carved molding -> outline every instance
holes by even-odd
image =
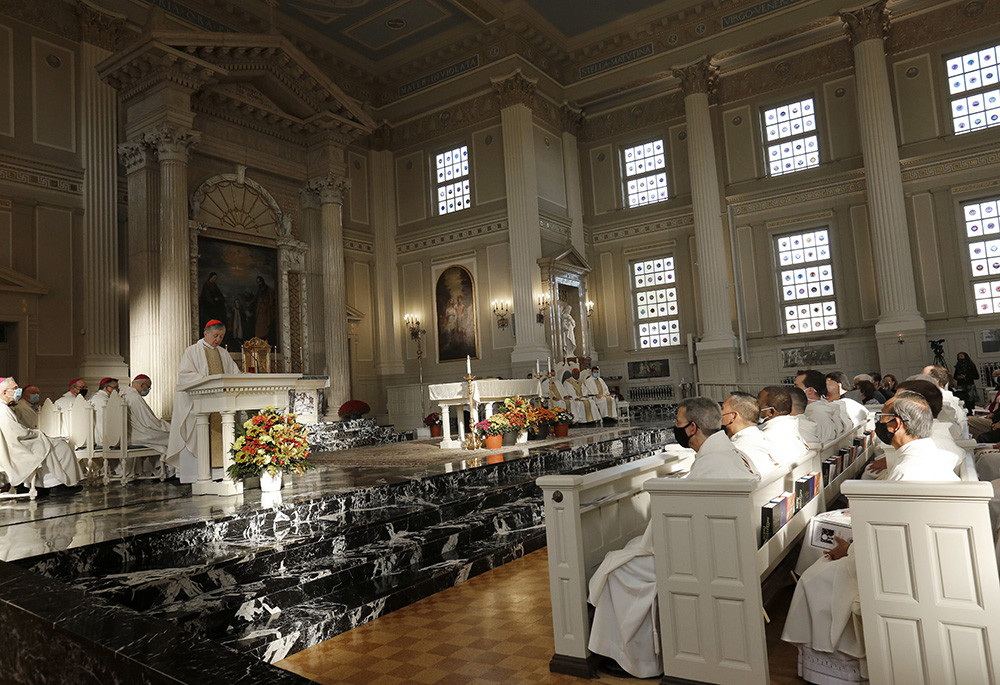
[[[889,12],[886,8],[887,0],[879,0],[875,3],[859,9],[839,13],[843,22],[852,47],[869,40],[883,40],[889,35],[890,21]]]
[[[579,138],[583,131],[586,117],[583,111],[567,104],[563,104],[559,111],[561,127],[560,125],[561,130],[569,133]]]
[[[73,6],[65,2],[61,2],[38,0],[0,0],[0,15],[7,16],[42,29],[73,41],[80,41],[79,20],[75,14]]]
[[[198,221],[225,230],[242,232],[272,238],[286,239],[291,234],[291,217],[283,213],[278,203],[268,190],[252,179],[245,177],[245,167],[240,165],[236,174],[220,174],[206,180],[193,194],[191,204],[193,217]],[[206,198],[210,198],[210,202],[206,203]]]
[[[676,96],[678,92],[674,91],[658,98],[627,108],[623,108],[591,118],[586,117],[580,137],[582,141],[591,142],[656,125],[662,125],[666,122],[684,118],[684,99]]]
[[[682,93],[686,96],[698,93],[704,93],[710,96],[715,95],[718,85],[719,68],[712,64],[711,57],[705,57],[695,63],[682,67],[672,68],[672,74],[680,80]]]
[[[373,130],[370,136],[369,145],[373,151],[383,151],[391,149],[393,137],[393,128],[386,122],[384,122]]]
[[[693,226],[693,214],[682,214],[651,222],[632,225],[611,227],[592,231],[594,244],[633,238],[633,237]]]
[[[307,185],[304,187],[299,190],[300,207],[304,210],[319,210],[321,207],[318,192]]]
[[[118,145],[118,156],[126,170],[126,174],[131,174],[150,167],[154,162],[154,152],[146,142],[140,139],[125,142]]]
[[[434,112],[408,122],[392,129],[392,144],[394,150],[403,148],[429,140],[452,130],[486,122],[499,116],[499,100],[493,91],[480,95],[449,108],[450,116],[443,117],[441,112]]]
[[[847,42],[840,40],[835,43],[822,45],[812,50],[798,54],[791,60],[768,61],[744,71],[723,74],[720,81],[717,99],[720,103],[730,104],[745,99],[757,97],[764,93],[818,78],[827,77],[838,72],[853,69],[853,57],[851,48]]]
[[[500,107],[502,109],[518,104],[522,104],[532,109],[533,98],[537,90],[537,79],[532,79],[524,76],[518,68],[512,75],[499,79],[491,79],[494,90],[499,97]]]
[[[159,161],[166,161],[170,160],[187,162],[191,148],[197,143],[201,136],[200,132],[184,129],[166,124],[160,124],[153,129],[142,134],[142,141],[157,151]]]
[[[124,15],[107,12],[82,0],[77,0],[75,11],[76,15],[79,20],[81,40],[112,52],[118,52],[132,36],[126,28]]]
[[[0,184],[10,183],[76,195],[82,195],[83,189],[83,172],[72,169],[65,169],[26,158],[0,153]]]
[[[475,226],[455,229],[417,238],[398,240],[396,247],[397,254],[401,254],[481,237],[486,235],[504,232],[508,230],[507,220],[503,219],[482,224]]]
[[[307,182],[306,189],[313,192],[317,195],[320,204],[342,204],[345,195],[352,185],[348,179],[342,178],[330,173],[324,178],[314,179]]]

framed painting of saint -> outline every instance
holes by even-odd
[[[464,266],[453,265],[444,270],[437,279],[435,289],[436,318],[439,362],[463,360],[468,356],[478,359],[478,345],[476,325],[476,302],[473,276]]]
[[[264,339],[273,347],[278,347],[277,249],[205,237],[198,239],[198,273],[199,287],[198,302],[199,326],[203,326],[208,320],[217,319],[226,324],[227,329],[223,344],[232,352],[238,351],[246,340],[256,337]]]

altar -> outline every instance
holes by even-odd
[[[486,418],[492,415],[492,404],[512,396],[530,397],[540,396],[540,383],[535,379],[499,380],[472,380],[472,397],[469,396],[469,383],[464,381],[460,382],[428,385],[430,400],[435,401],[440,405],[443,431],[440,447],[446,449],[462,448],[465,438],[464,422],[461,415],[457,416],[458,438],[453,440],[450,431],[450,410],[452,406],[460,408],[469,405],[472,427],[480,420],[478,406],[481,402],[486,404]]]

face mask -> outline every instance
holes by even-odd
[[[151,390],[147,388],[141,392],[141,396],[144,397],[146,397],[149,393],[150,391]]]
[[[595,378],[599,378],[600,376],[600,374],[598,373],[593,373],[593,377]]]
[[[881,441],[887,445],[891,444],[894,433],[888,429],[888,423],[881,422],[875,423],[875,434]]]
[[[37,404],[40,400],[40,394],[36,393],[32,393],[28,398],[28,402],[32,404]]]
[[[88,389],[84,388],[79,391],[79,395],[84,398],[86,397],[88,393]]]
[[[12,400],[15,402],[19,401],[21,398],[23,393],[23,389],[21,388],[16,388],[13,392],[13,396]]]
[[[675,425],[673,429],[675,439],[682,448],[688,448],[690,439],[686,432],[686,425],[682,427]]]

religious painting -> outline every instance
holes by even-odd
[[[648,360],[633,362],[628,362],[628,377],[631,379],[642,379],[666,377],[670,376],[669,359],[660,359],[658,360]]]
[[[227,330],[223,343],[232,353],[240,350],[245,341],[255,337],[265,340],[273,348],[278,346],[278,299],[277,294],[278,274],[276,249],[200,236],[198,243],[198,268],[199,290],[198,302],[199,326],[203,326],[208,320],[217,319],[226,324]]]
[[[781,350],[783,368],[809,368],[817,366],[827,366],[836,364],[836,356],[834,344],[823,344],[825,345],[806,346],[791,348],[785,348]]]
[[[436,320],[438,337],[438,358],[439,362],[463,360],[467,357],[478,358],[478,352],[476,326],[476,304],[473,278],[470,272],[462,266],[455,265],[447,268],[438,277],[435,288]]]
[[[981,348],[983,354],[988,354],[1000,352],[1000,329],[990,329],[981,331]]]

